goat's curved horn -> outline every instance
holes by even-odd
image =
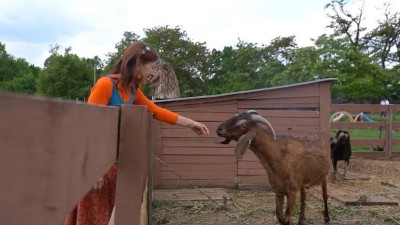
[[[259,115],[259,113],[255,110],[248,110],[247,112],[248,114],[252,114]]]
[[[254,122],[262,123],[268,126],[271,130],[273,134],[274,140],[276,140],[276,134],[271,124],[268,120],[261,116],[257,114],[253,114],[252,113],[251,118]]]

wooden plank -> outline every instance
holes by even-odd
[[[241,99],[245,99],[270,98],[275,98],[284,99],[292,97],[302,97],[315,96],[319,96],[319,84],[315,83],[314,84],[310,84],[298,86],[293,86],[282,88],[273,89],[266,91],[261,92],[257,92],[241,95]]]
[[[397,113],[400,112],[400,105],[398,104],[391,104],[390,107],[392,108],[393,112],[393,113]]]
[[[219,126],[222,121],[222,120],[220,121],[198,121],[204,123],[204,125],[205,125],[209,128],[210,132],[215,132],[216,128]],[[186,127],[179,126],[175,125],[171,125],[166,123],[161,123],[162,129],[166,129],[183,130],[188,131],[188,128]]]
[[[372,159],[381,158],[385,156],[385,153],[381,151],[362,152],[354,152],[353,150],[352,155],[352,157],[357,158],[365,158]]]
[[[331,190],[330,194],[332,198],[344,204],[345,205],[362,205],[366,206],[377,205],[383,205],[398,206],[398,202],[395,200],[390,199],[384,196],[379,196],[375,195],[371,196],[362,196],[356,193],[336,190]]]
[[[164,107],[170,109],[174,109],[174,112],[176,108],[197,107],[206,107],[211,104],[215,104],[214,105],[227,103],[228,104],[235,104],[237,99],[237,95],[223,95],[225,96],[212,97],[214,96],[209,96],[191,97],[174,100],[167,100],[155,101],[156,104],[162,107]]]
[[[385,144],[390,147],[388,147],[384,149],[385,153],[385,156],[390,158],[391,156],[392,158],[392,139],[393,121],[393,117],[394,119],[392,108],[393,107],[389,106],[388,117],[388,121],[386,121],[385,126]]]
[[[256,161],[245,161],[241,160],[243,161],[239,161],[238,167],[239,171],[241,169],[264,169],[260,162],[258,160]]]
[[[0,93],[0,135],[4,141],[0,141],[0,178],[3,182],[0,186],[0,224],[14,225],[29,224],[59,224],[78,202],[93,186],[115,161],[118,130],[118,121],[119,109],[72,102],[62,102],[51,99],[5,93]]]
[[[382,105],[376,104],[332,104],[331,107],[331,111],[333,112],[340,111],[353,112],[357,113],[362,112],[378,112],[387,111],[389,107],[389,106]]]
[[[242,159],[239,160],[239,163],[251,161],[249,162],[255,162],[259,163],[259,160],[251,150],[249,150],[243,155]]]
[[[162,141],[162,146],[165,147],[200,147],[209,148],[207,147],[216,148],[233,147],[234,145],[235,147],[234,142],[229,143],[231,144],[223,145],[216,142],[220,141],[224,139],[214,137],[197,137],[193,138],[163,138]]]
[[[236,157],[232,155],[233,156],[192,156],[182,155],[178,156],[178,155],[174,156],[170,155],[167,155],[163,156],[163,161],[168,165],[172,163],[193,164],[218,164],[222,163],[227,164],[231,164],[236,163]]]
[[[396,121],[393,121],[393,128],[395,131],[399,131],[400,129],[400,122]]]
[[[238,108],[241,109],[280,109],[278,108],[287,109],[312,109],[319,108],[319,103],[311,102],[313,103],[281,103],[269,104],[265,102],[261,101],[257,103],[248,103],[244,101],[238,103]]]
[[[369,146],[373,145],[376,146],[376,145],[383,146],[384,142],[384,140],[382,139],[351,139],[351,145],[354,146]]]
[[[225,119],[229,118],[235,114],[236,113],[229,112],[225,113],[215,112],[217,113],[207,112],[180,112],[179,114],[185,117],[190,118],[196,121],[209,121],[213,122],[218,121],[216,122],[227,120]]]
[[[266,170],[262,168],[260,169],[239,169],[238,172],[238,176],[246,176],[253,175],[251,176],[258,175],[267,175]]]
[[[267,118],[271,117],[282,118],[286,118],[290,117],[297,118],[307,117],[314,118],[319,118],[319,111],[315,110],[295,110],[297,109],[291,110],[277,110],[279,109],[266,110],[260,109],[262,110],[257,110],[258,113],[263,116]],[[241,110],[244,111],[246,110]]]
[[[296,137],[300,137],[308,135],[313,134],[319,133],[319,125],[305,125],[291,124],[287,121],[286,124],[277,124],[275,120],[273,125],[272,124],[276,133],[279,135],[286,135]],[[166,126],[162,131],[162,138],[197,138],[199,137],[196,133],[192,132],[188,132],[187,128],[183,129],[184,128],[174,128],[170,126]],[[210,135],[207,136],[207,138],[215,138],[214,142],[215,141],[220,141],[224,139],[217,136],[215,131],[217,127],[216,123],[210,126],[206,124],[210,123],[203,123],[208,127],[210,131]],[[318,120],[315,118],[314,122],[316,123]]]
[[[236,100],[234,101],[225,101],[217,102],[205,103],[200,105],[194,104],[196,105],[185,105],[184,107],[180,106],[173,106],[169,107],[168,104],[166,107],[169,109],[179,113],[184,112],[193,112],[222,113],[233,113],[237,112],[237,105]]]
[[[319,125],[317,124],[318,120],[317,118],[312,118],[312,124],[306,124],[308,120],[303,120],[299,118],[295,120],[292,120],[292,124],[288,121],[281,122],[280,119],[272,118],[274,119],[268,118],[277,134],[284,135],[291,135],[295,137],[299,137],[315,133],[319,133]],[[183,128],[178,126],[166,125],[163,124],[162,135],[163,138],[197,138],[199,137],[196,133],[192,132],[188,132],[187,128]],[[205,138],[215,138],[214,142],[215,141],[220,141],[224,139],[217,136],[215,131],[221,122],[210,123],[206,122],[204,124],[209,128],[210,134]],[[286,124],[280,124],[284,122]]]
[[[393,151],[392,154],[392,158],[400,158],[400,152]]]
[[[188,180],[192,183],[190,184],[185,181],[183,180],[163,180],[162,188],[165,189],[187,188],[194,188],[191,184],[192,184],[199,188],[211,188],[215,187],[222,188],[236,188],[237,185],[234,182],[234,180],[230,180],[226,179],[227,180]]]
[[[161,130],[162,130],[161,126],[161,122],[154,119],[151,119],[151,132],[152,132],[151,136],[151,140],[152,154],[158,158],[162,158],[162,145],[161,147],[162,142],[161,141],[162,137]],[[161,163],[153,157],[152,158],[152,164],[153,168],[152,173],[152,185],[149,186],[157,189],[161,188],[162,184]]]
[[[276,128],[274,126],[274,129],[278,136],[282,135],[285,136],[290,136],[296,138],[303,137],[309,135],[315,135],[319,133],[319,127],[311,126],[304,126],[302,130],[299,126],[288,126],[286,127],[280,126]]]
[[[156,101],[156,105],[157,104],[166,108],[179,106],[183,108],[188,107],[195,105],[202,106],[206,104],[222,102],[227,101],[235,101],[236,99],[265,98],[281,98],[283,99],[292,97],[315,96],[319,95],[319,83],[313,83],[311,84],[307,84],[295,86],[292,85],[260,90],[237,92],[235,93],[222,95],[214,97],[209,97],[205,96],[194,98],[189,98],[176,100],[162,101]]]
[[[181,171],[222,171],[237,172],[237,164],[235,163],[227,164],[229,163],[211,164],[182,164],[170,163],[172,164],[168,164],[168,167],[164,166],[162,168],[163,171],[171,171],[170,167],[171,168],[178,172]]]
[[[257,190],[272,191],[272,186],[271,188],[270,184],[238,184],[238,190]]]
[[[216,180],[235,179],[233,178],[237,175],[237,171],[178,171],[176,172],[180,175],[179,177],[175,172],[171,171],[163,171],[162,174],[163,180],[177,180],[182,178],[180,176],[184,177],[183,178],[191,180]]]
[[[400,146],[400,139],[392,139],[392,147],[395,146]]]
[[[269,182],[267,175],[250,175],[248,176],[240,176],[241,180],[240,184],[262,184],[266,185],[270,183]]]
[[[306,104],[315,103],[319,103],[320,96],[309,96],[303,97],[293,96],[295,97],[281,99],[283,98],[272,98],[252,99],[239,99],[238,103],[240,108],[241,105],[248,104],[254,105],[261,104],[269,105],[284,104],[288,105],[293,104],[303,103]]]
[[[372,128],[379,129],[379,128],[384,126],[384,123],[378,122],[332,122],[331,125],[331,129],[367,129]]]
[[[148,172],[150,159],[149,156],[149,142],[150,138],[149,119],[150,118],[146,107],[142,106],[122,105],[121,108],[120,134],[119,151],[119,160],[116,196],[115,211],[115,224],[122,225],[129,225],[127,224],[137,225],[148,224],[148,213],[147,211],[149,202],[147,198],[148,194]],[[132,134],[135,134],[133,139]]]
[[[190,147],[164,147],[163,150],[163,155],[234,155],[233,148],[226,148],[222,147],[220,148],[216,148]]]
[[[171,125],[163,125],[161,136],[166,138],[171,137],[177,137],[181,138],[188,137],[199,137],[199,135],[186,127],[175,126],[175,127]],[[221,122],[216,122],[212,123],[208,122],[201,122],[206,126],[207,126],[210,132],[210,135],[205,137],[217,137],[216,130],[218,126],[219,126]]]
[[[284,118],[286,119],[279,118],[275,118],[271,117],[267,119],[273,126],[280,125],[292,125],[292,126],[296,125],[315,126],[319,126],[319,118]]]
[[[319,126],[320,128],[320,132],[318,136],[320,139],[323,146],[323,150],[328,153],[330,154],[331,150],[330,145],[329,139],[330,141],[330,129],[331,131],[330,124],[330,114],[331,108],[330,110],[331,104],[330,105],[331,93],[331,83],[320,83],[320,94],[319,98],[320,104],[320,122]]]

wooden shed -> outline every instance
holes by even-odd
[[[252,151],[247,151],[243,158],[239,160],[234,155],[235,141],[225,146],[215,142],[223,140],[216,135],[215,130],[220,123],[235,114],[252,109],[256,110],[270,121],[278,135],[291,135],[295,137],[303,137],[311,134],[319,136],[323,142],[324,150],[329,151],[329,135],[330,125],[329,121],[331,97],[331,83],[337,80],[329,78],[290,85],[231,93],[226,94],[156,101],[156,104],[185,116],[206,124],[210,130],[210,135],[201,137],[186,128],[166,124],[154,120],[152,127],[152,133],[153,155],[162,160],[165,166],[158,159],[153,159],[152,173],[153,177],[153,188],[158,189],[183,188],[192,188],[190,184],[178,176],[175,172],[198,187],[250,188],[255,187],[264,188],[269,186],[266,173]]]

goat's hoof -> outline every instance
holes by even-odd
[[[278,220],[280,224],[281,223],[283,225],[293,225],[292,221],[290,220]]]
[[[324,220],[325,224],[329,224],[330,222],[330,217],[328,216],[329,217],[325,217]]]

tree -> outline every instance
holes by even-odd
[[[71,53],[71,49],[67,48],[64,54],[60,54],[59,51],[53,51],[52,55],[46,60],[45,68],[40,72],[37,87],[39,95],[40,94],[51,97],[57,97],[65,99],[70,99],[74,100],[77,99],[84,100],[88,95],[93,82],[92,76],[93,72],[92,66],[87,59],[78,57],[76,54]]]
[[[129,32],[127,31],[123,33],[123,37],[120,42],[118,42],[114,47],[118,50],[115,52],[109,52],[107,55],[108,59],[107,57],[105,64],[106,65],[103,70],[103,73],[108,73],[112,68],[117,61],[122,55],[126,48],[128,48],[130,44],[131,44],[136,41],[140,40],[140,36],[133,32]]]
[[[163,27],[157,27],[149,29],[144,29],[146,36],[143,40],[153,48],[157,50],[160,55],[161,59],[171,64],[175,71],[178,78],[182,97],[197,96],[206,94],[205,90],[206,90],[204,83],[205,76],[208,69],[208,55],[209,53],[206,47],[205,43],[194,42],[188,37],[186,32],[179,27],[171,28],[168,25]]]
[[[20,58],[16,59],[11,55],[7,53],[5,49],[5,45],[0,42],[0,89],[7,91],[17,92],[29,94],[34,94],[36,91],[36,81],[40,68],[28,64],[25,59]]]
[[[372,56],[378,58],[380,62],[381,67],[385,69],[387,65],[400,63],[400,16],[399,12],[392,13],[391,10],[390,4],[384,4],[384,20],[380,20],[378,26],[366,35],[366,39],[368,43],[369,51]],[[397,46],[397,52],[396,48]]]
[[[305,47],[301,48],[292,49],[287,52],[289,58],[291,59],[284,69],[284,70],[274,76],[273,77],[271,82],[274,86],[279,85],[291,84],[325,78],[326,74],[325,74],[321,67],[322,61],[320,57],[320,52],[314,47]]]
[[[355,101],[365,101],[363,100],[373,101],[379,99],[384,89],[383,79],[385,74],[383,69],[379,66],[375,60],[355,46],[350,43],[347,37],[345,37],[340,39],[333,36],[322,35],[315,41],[316,48],[319,52],[320,57],[322,61],[318,67],[322,74],[322,77],[326,78],[329,77],[338,78],[338,83],[333,83],[333,98],[344,98]]]
[[[349,11],[345,9],[347,2],[346,0],[332,0],[331,2],[325,5],[325,9],[331,9],[332,13],[327,15],[332,19],[330,25],[327,27],[334,29],[334,36],[341,37],[345,36],[350,42],[352,46],[360,47],[361,41],[361,33],[367,29],[361,25],[363,20],[364,6],[365,0],[362,0],[362,4],[359,10],[360,11],[353,16]]]

